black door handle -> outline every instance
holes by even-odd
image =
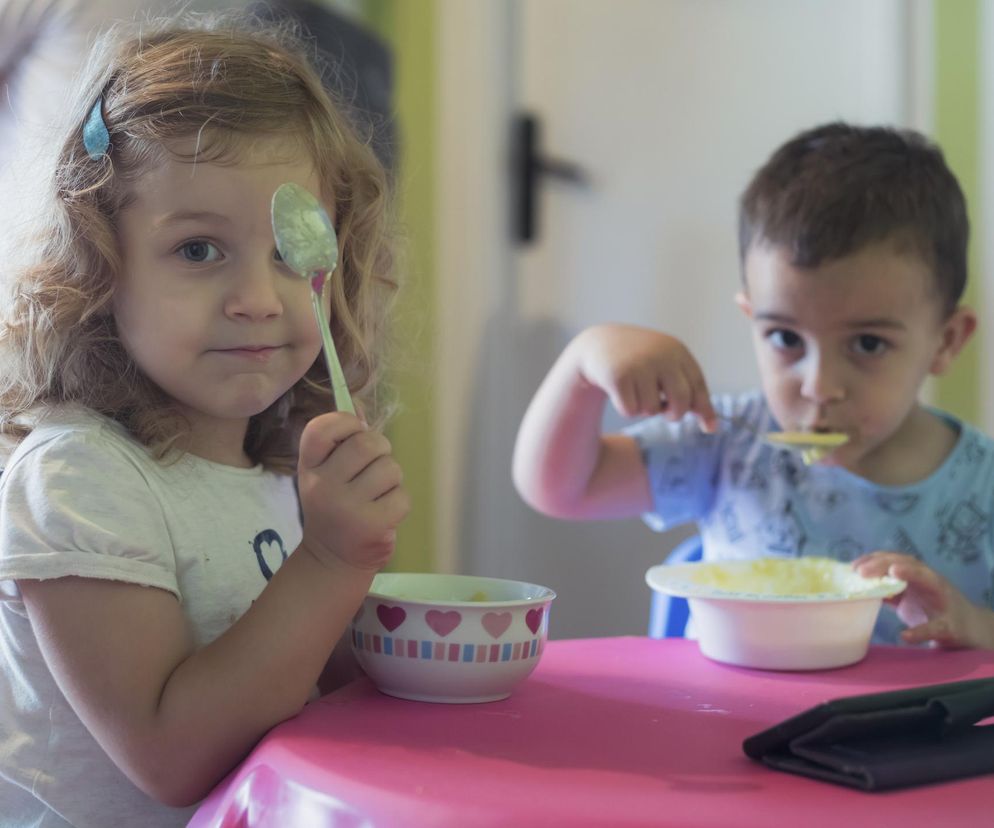
[[[516,190],[513,198],[515,206],[515,238],[522,243],[529,243],[536,238],[538,226],[537,205],[537,188],[541,177],[546,176],[582,186],[588,183],[587,175],[577,164],[559,159],[544,157],[541,152],[540,141],[540,127],[537,117],[532,114],[523,114],[516,118],[514,126],[514,163]]]

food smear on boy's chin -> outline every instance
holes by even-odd
[[[812,465],[823,461],[834,449],[823,447],[814,447],[803,450],[801,453],[802,462],[806,465]]]

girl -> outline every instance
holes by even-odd
[[[408,503],[387,439],[350,414],[334,413],[307,281],[289,271],[276,253],[268,211],[275,188],[290,180],[321,196],[337,228],[343,255],[327,293],[335,340],[357,404],[372,416],[385,310],[394,291],[383,171],[327,96],[299,47],[288,36],[229,19],[150,25],[134,37],[109,36],[98,43],[55,166],[52,199],[35,263],[15,277],[0,329],[0,429],[14,444],[0,483],[0,825],[177,825],[270,727],[297,713],[314,692],[349,678],[328,659],[375,575],[388,559]]]

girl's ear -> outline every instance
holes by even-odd
[[[958,306],[943,324],[941,345],[935,355],[929,369],[931,374],[940,375],[946,372],[955,358],[970,339],[977,326],[977,315],[972,309],[965,306]]]
[[[750,300],[744,291],[739,291],[735,294],[734,299],[735,303],[746,316],[751,319],[753,316],[753,308]]]

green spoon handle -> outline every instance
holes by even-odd
[[[355,410],[331,334],[329,326],[319,292],[312,290],[311,295],[314,310],[323,342],[323,347],[327,368],[331,381],[336,410],[355,414]]]

